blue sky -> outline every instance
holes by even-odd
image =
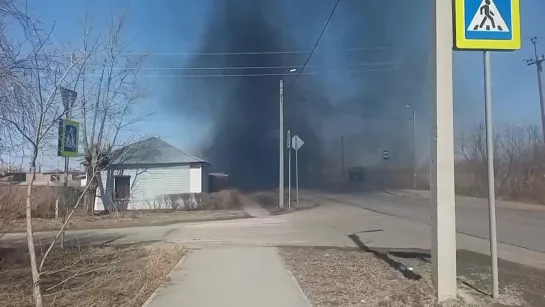
[[[131,51],[158,53],[165,52],[194,52],[199,45],[204,21],[203,17],[209,5],[219,1],[237,1],[233,0],[128,0],[121,1],[103,0],[86,1],[81,0],[29,0],[29,9],[43,20],[47,26],[56,21],[55,38],[59,46],[78,45],[81,41],[81,23],[85,10],[89,11],[96,29],[106,29],[109,20],[119,12],[128,8],[129,16],[125,39],[130,42]],[[539,124],[540,120],[536,73],[535,67],[528,67],[524,61],[532,56],[533,49],[528,38],[535,36],[542,37],[540,49],[545,54],[545,0],[522,0],[523,49],[517,52],[497,53],[492,54],[493,84],[493,111],[495,121],[523,125],[530,123]],[[156,112],[151,119],[138,127],[140,132],[148,134],[160,134],[168,141],[183,148],[194,148],[205,135],[209,124],[194,120],[189,114],[171,114],[161,107],[160,101],[167,81],[162,78],[149,78],[150,92],[141,110]],[[456,127],[458,131],[484,119],[482,53],[478,52],[456,52],[454,65],[455,69],[455,103]],[[293,28],[292,35],[299,44],[311,48],[333,4],[333,0],[316,0],[294,9],[286,3],[284,14],[294,23],[300,20],[301,26]],[[303,20],[304,10],[320,11],[317,18],[310,20]],[[147,65],[155,66],[166,58],[159,56],[151,56]],[[351,5],[358,5],[355,0],[347,0],[339,8],[349,10]],[[332,31],[326,33],[324,40],[331,43],[337,40]],[[418,129],[423,131],[427,129],[423,123]],[[176,56],[177,61],[183,60],[183,56]]]

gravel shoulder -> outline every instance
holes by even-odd
[[[467,300],[462,299],[441,305],[436,303],[433,286],[428,274],[417,280],[408,279],[372,254],[355,249],[342,249],[307,247],[280,247],[279,251],[284,260],[286,265],[293,273],[306,295],[316,307],[342,306],[359,307],[403,307],[407,306],[416,307],[426,307],[447,306],[452,307],[483,306],[494,306],[483,297],[478,303],[471,298],[471,303]]]

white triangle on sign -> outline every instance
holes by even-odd
[[[467,31],[473,31],[496,32],[511,32],[504,20],[496,6],[493,0],[482,0],[480,5],[472,20],[467,29]]]

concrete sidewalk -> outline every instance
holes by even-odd
[[[276,248],[270,247],[220,247],[191,251],[174,270],[171,274],[171,280],[156,292],[144,306],[149,307],[189,306],[210,307],[214,306],[233,307],[252,307],[256,306],[265,307],[311,307],[310,303],[291,274],[284,266]]]

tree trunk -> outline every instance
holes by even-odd
[[[28,246],[30,259],[32,276],[33,284],[33,295],[35,302],[35,307],[42,307],[42,299],[40,287],[40,277],[38,269],[35,250],[33,233],[32,224],[32,189],[36,170],[35,165],[35,159],[31,163],[31,170],[30,174],[31,178],[28,182],[27,188],[26,203],[26,213],[27,235]]]
[[[92,169],[91,171],[92,167],[91,161],[87,161],[88,165],[85,166],[86,180],[87,178],[86,185],[89,187],[85,193],[84,198],[84,210],[86,214],[91,215],[93,214],[94,204],[96,192],[96,189],[93,189],[93,184],[91,181],[93,180]]]
[[[88,183],[91,184],[88,189],[85,193],[85,212],[89,215],[93,215],[94,213],[94,207],[96,195],[96,190],[97,190],[96,186],[92,185],[92,183]]]

